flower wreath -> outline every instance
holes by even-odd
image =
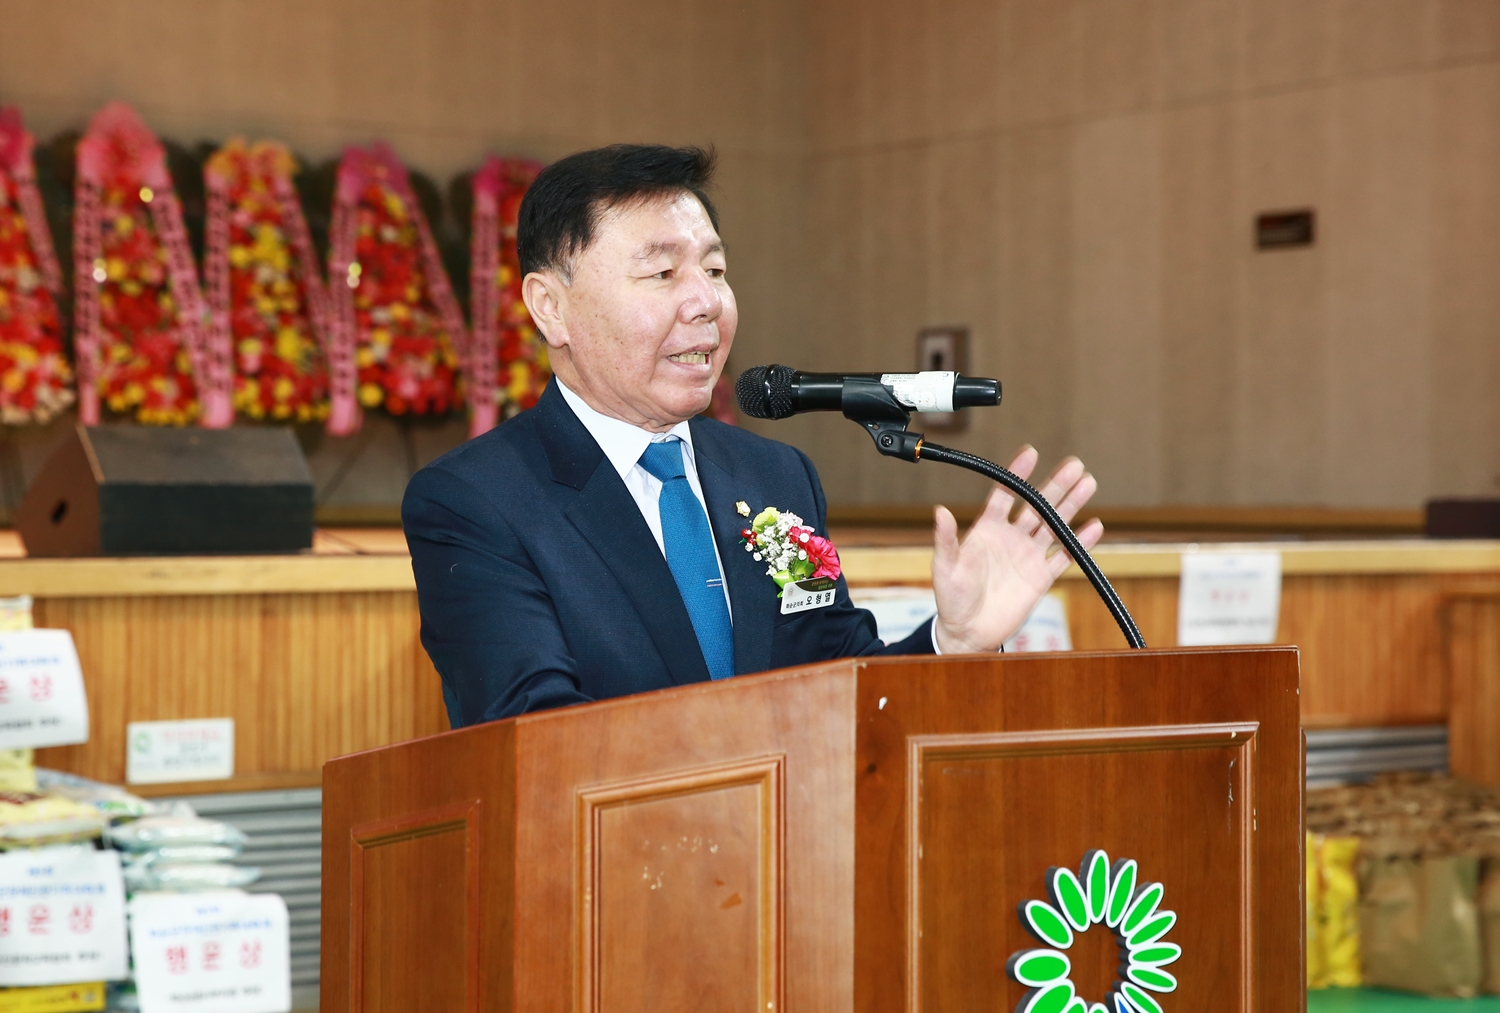
[[[472,340],[468,362],[467,387],[471,413],[470,436],[477,436],[493,427],[502,416],[507,418],[535,404],[551,376],[546,346],[532,322],[521,295],[521,277],[516,246],[518,212],[525,192],[541,169],[540,162],[489,156],[472,179],[474,197],[471,246]]]
[[[205,274],[216,333],[226,334],[235,352],[234,407],[253,419],[312,421],[328,417],[328,370],[322,347],[331,327],[328,294],[320,276],[306,221],[291,179],[297,166],[286,146],[273,142],[247,143],[236,137],[223,146],[205,165],[208,205]]]
[[[0,424],[46,423],[73,402],[72,371],[63,353],[60,318],[55,297],[62,290],[61,275],[35,179],[32,157],[33,137],[25,131],[19,111],[12,107],[0,110]]]
[[[332,403],[329,431],[342,434],[352,433],[360,426],[360,409],[382,406],[393,415],[445,414],[462,398],[455,377],[467,337],[462,316],[452,292],[428,224],[413,191],[406,171],[389,147],[378,142],[367,149],[347,147],[339,167],[329,258],[329,279],[338,324],[329,351]]]
[[[79,145],[74,222],[75,298],[75,349],[79,376],[80,418],[87,425],[98,424],[100,396],[114,412],[133,412],[142,423],[183,425],[197,418],[206,427],[223,427],[232,423],[231,371],[227,341],[215,341],[162,146],[131,107],[116,100],[96,113]]]

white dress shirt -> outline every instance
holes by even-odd
[[[679,423],[666,433],[654,433],[596,411],[559,379],[554,377],[563,398],[600,447],[621,478],[639,509],[659,548],[665,554],[659,503],[662,482],[640,465],[639,460],[651,442],[664,442],[673,437],[680,438],[686,480],[707,516],[706,504],[697,473],[689,422]],[[732,607],[716,542],[714,548],[726,601],[732,619]]]

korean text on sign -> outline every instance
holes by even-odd
[[[65,630],[37,629],[0,632],[0,750],[85,743],[89,734],[88,710],[81,670],[71,634]]]
[[[283,1013],[291,1008],[289,936],[289,919],[284,901],[277,895],[245,895],[233,891],[196,894],[141,893],[131,900],[131,941],[141,1013]]]
[[[124,890],[118,852],[75,846],[0,853],[0,985],[40,985],[118,979],[127,975]]]

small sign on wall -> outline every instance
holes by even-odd
[[[234,722],[232,718],[171,721],[135,722],[127,724],[127,782],[134,784],[164,783],[229,779],[234,775]]]
[[[1264,213],[1257,216],[1255,236],[1257,249],[1265,250],[1303,247],[1312,245],[1315,238],[1315,212],[1311,209],[1292,210]]]
[[[1242,552],[1189,552],[1182,555],[1178,608],[1178,645],[1183,646],[1203,646],[1275,643],[1278,625],[1281,584],[1281,555],[1273,551],[1246,551]]]

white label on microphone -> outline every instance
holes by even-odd
[[[782,589],[781,614],[790,614],[825,607],[834,603],[837,585],[834,579],[827,577],[816,577],[794,582],[788,582]]]
[[[954,411],[953,400],[953,391],[957,373],[950,371],[925,371],[917,373],[890,373],[881,375],[880,382],[891,390],[895,398],[904,405],[920,412],[933,412],[944,413]]]

